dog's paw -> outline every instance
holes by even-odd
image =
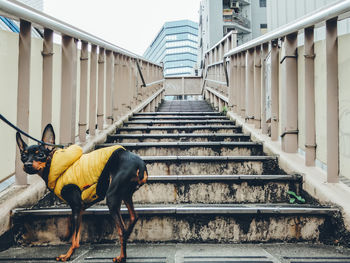
[[[113,258],[113,262],[121,263],[125,263],[126,262],[126,258],[124,257],[119,256],[115,258]]]
[[[67,256],[69,255],[65,254],[64,255],[60,255],[60,256],[56,258],[56,262],[57,261],[65,262],[70,260],[70,256],[72,255]]]

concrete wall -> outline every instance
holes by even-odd
[[[201,78],[197,77],[185,77],[183,78],[165,78],[165,84],[164,82],[165,90],[165,94],[166,96],[187,95],[201,95]]]

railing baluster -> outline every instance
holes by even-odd
[[[261,76],[261,51],[260,46],[259,46],[255,48],[254,57],[254,116],[255,128],[260,129],[261,127]]]
[[[30,73],[31,51],[31,23],[20,19],[19,47],[18,60],[18,74],[17,109],[17,126],[25,131],[29,131],[29,104],[30,82]],[[22,164],[18,147],[16,147],[16,166],[15,170],[16,178],[16,184],[21,185],[27,185],[27,178],[26,174],[23,170],[23,164]],[[28,142],[27,137],[22,139],[26,142]]]
[[[97,102],[98,100],[97,107],[97,122],[98,128],[99,130],[103,130],[104,120],[104,95],[105,75],[105,52],[104,48],[99,47],[98,66],[98,93]]]
[[[261,126],[263,135],[268,133],[268,127],[266,117],[266,82],[265,78],[266,70],[266,63],[265,59],[268,57],[269,49],[269,45],[268,43],[264,43],[262,46],[262,50],[261,63],[262,67],[261,82]]]
[[[113,72],[114,68],[113,57],[113,52],[109,50],[106,50],[106,93],[105,97],[106,101],[106,109],[105,107],[106,113],[106,123],[108,124],[112,124],[113,119],[112,112],[113,108],[112,103],[112,99],[113,79]]]
[[[97,77],[97,46],[92,44],[91,46],[90,63],[90,78],[89,107],[89,134],[93,136],[94,134],[95,136],[96,122],[96,117],[97,113],[96,104],[96,97]]]
[[[305,69],[304,73],[305,81],[305,129],[305,162],[306,166],[314,166],[316,157],[316,149],[315,116],[315,97],[314,74],[314,60],[315,56],[314,51],[314,28],[312,27],[304,30],[304,57]]]
[[[62,64],[61,87],[61,105],[60,128],[60,143],[64,144],[75,143],[75,116],[73,118],[73,114],[75,115],[76,99],[76,95],[74,93],[74,82],[76,85],[76,80],[74,81],[76,71],[74,68],[74,57],[75,53],[74,48],[75,42],[74,38],[64,35],[62,37]]]
[[[41,126],[43,130],[48,123],[51,123],[52,119],[52,98],[53,76],[53,31],[49,29],[44,29],[44,36],[42,56],[43,56],[43,62],[42,85],[42,117]]]
[[[241,83],[240,87],[241,87],[240,93],[241,99],[241,115],[244,119],[246,116],[246,77],[246,52],[245,51],[241,53]]]
[[[247,122],[249,123],[253,123],[254,113],[254,49],[249,49],[251,50],[248,50],[246,55],[247,57],[247,68],[246,75],[247,73],[246,80],[246,102],[245,100],[246,108],[246,114],[245,118],[247,118]]]
[[[338,69],[338,48],[337,25],[337,19],[335,19],[326,21],[326,65],[327,87],[327,104],[326,102],[327,108],[327,182],[332,183],[337,183],[339,180],[339,114],[339,110]]]
[[[80,142],[84,142],[86,141],[87,119],[87,101],[88,79],[88,68],[89,58],[88,47],[88,43],[82,40],[81,45],[80,66],[80,93],[79,114],[79,138]]]
[[[282,107],[281,111],[282,116],[281,121],[282,127],[282,150],[288,153],[296,153],[298,150],[298,83],[297,60],[297,33],[288,35],[284,38],[284,42],[285,52],[284,57],[281,58],[282,67],[284,70],[284,82],[282,86]]]
[[[275,141],[278,140],[278,133],[279,111],[279,55],[278,40],[275,40],[271,42],[271,140]]]

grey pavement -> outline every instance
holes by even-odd
[[[335,263],[346,262],[350,262],[350,249],[342,247],[321,245],[319,244],[277,244],[272,244],[129,244],[127,250],[128,258],[127,262],[134,263],[206,263],[271,262],[305,263],[310,262],[330,262]],[[32,247],[14,247],[4,251],[0,252],[0,262],[12,262],[31,263],[38,262],[42,263],[47,262],[55,262],[55,257],[64,252],[68,249],[68,245]],[[112,262],[112,258],[119,254],[119,246],[112,244],[91,244],[89,245],[82,245],[73,256],[70,262],[80,263],[101,263]]]

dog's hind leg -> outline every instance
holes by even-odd
[[[132,232],[135,225],[138,219],[138,217],[136,214],[133,203],[132,199],[132,195],[124,199],[124,202],[128,210],[130,218],[130,222],[126,230],[124,237],[127,240]]]
[[[121,249],[120,255],[112,260],[114,261],[112,262],[126,262],[126,239],[124,238],[126,226],[121,216],[120,211],[121,204],[122,200],[120,196],[119,181],[118,177],[114,177],[108,190],[106,196],[107,205],[108,205],[110,213],[114,220],[116,224],[120,241]]]
[[[56,258],[57,261],[62,261],[64,262],[70,259],[76,248],[80,247],[79,241],[80,243],[81,220],[82,222],[82,208],[81,193],[79,188],[75,185],[67,185],[62,188],[61,194],[62,198],[68,203],[72,210],[72,214],[71,223],[73,231],[71,247],[69,249],[66,254],[63,254]]]

